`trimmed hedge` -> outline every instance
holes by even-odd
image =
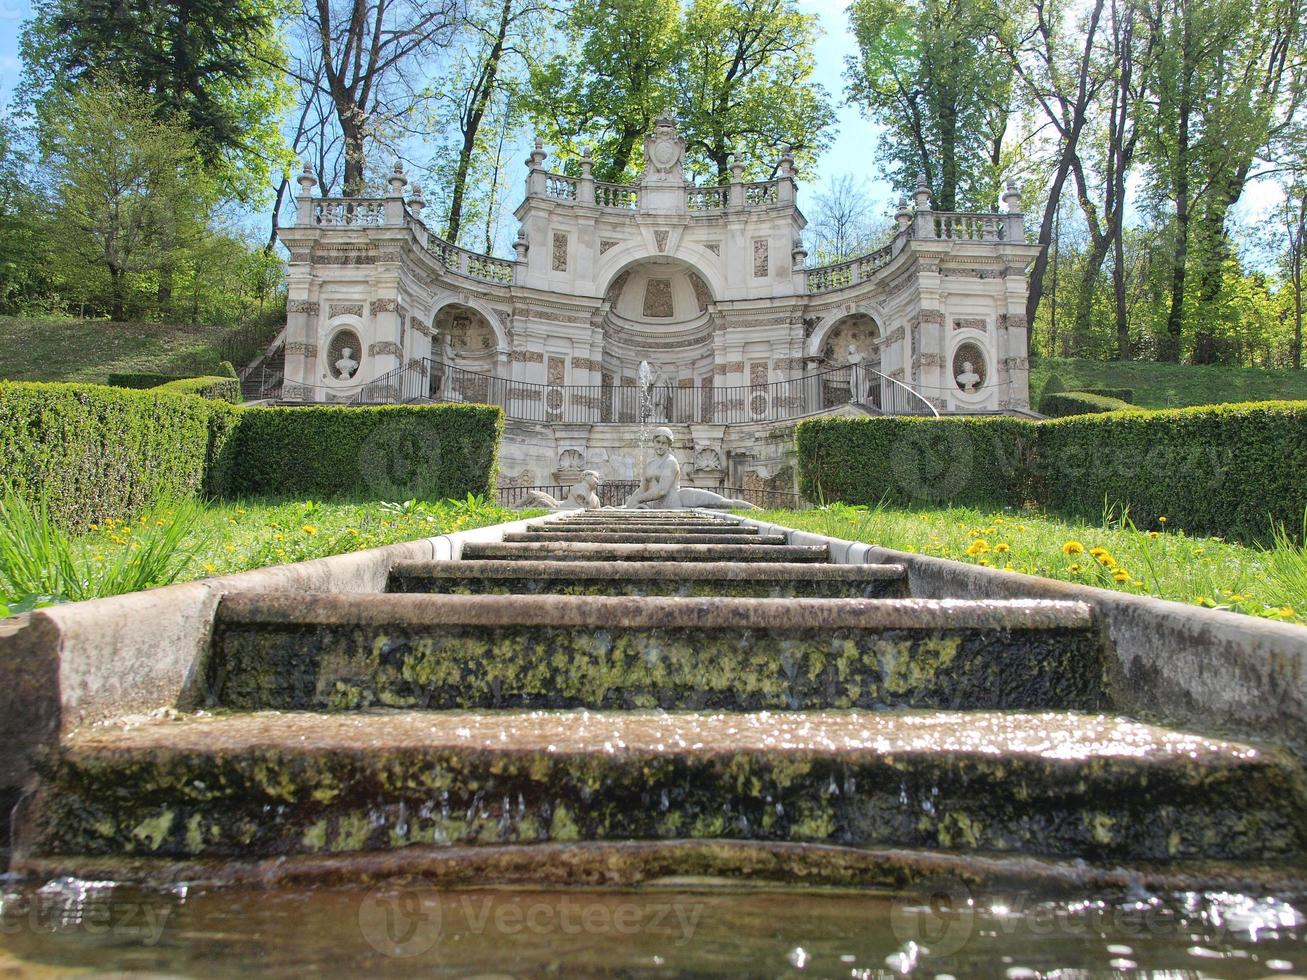
[[[1038,408],[1040,413],[1053,418],[1059,418],[1076,415],[1090,414],[1124,410],[1132,407],[1129,403],[1120,399],[1092,394],[1080,391],[1065,391],[1065,392],[1046,394],[1041,398]]]
[[[1171,525],[1190,532],[1259,540],[1268,539],[1272,520],[1285,525],[1291,534],[1301,530],[1307,501],[1307,402],[1242,403],[1156,411],[1142,410],[1062,419],[1039,423],[1036,499],[1057,510],[1096,520],[1101,515],[1105,501],[1129,507],[1131,519],[1140,527],[1151,527],[1159,516],[1166,515]]]
[[[240,383],[234,376],[204,376],[169,382],[152,390],[180,394],[188,394],[200,397],[240,405],[243,400]]]
[[[169,375],[154,373],[110,373],[106,384],[113,387],[141,390],[152,389],[168,383],[187,380],[186,376]]]
[[[56,521],[74,531],[110,517],[124,518],[155,503],[160,498],[252,495],[354,497],[377,499],[439,498],[494,493],[503,413],[497,406],[461,405],[363,407],[242,408],[180,390],[134,390],[83,384],[0,382],[0,482],[29,497],[44,492]],[[238,384],[231,378],[188,379],[194,391]]]
[[[152,505],[162,496],[189,497],[214,493],[210,477],[238,418],[238,410],[228,404],[181,395],[80,384],[0,382],[0,482],[27,496],[44,491],[56,521],[76,531],[110,517],[121,518]]]
[[[252,407],[240,410],[240,424],[230,447],[231,466],[225,467],[221,482],[224,495],[286,494],[331,497],[367,493],[372,499],[394,500],[492,495],[495,491],[503,412],[498,406],[448,405],[353,407],[340,406]]]
[[[986,503],[996,500],[1023,500],[1030,481],[1028,468],[1037,422],[1005,416],[921,418],[888,416],[868,419],[824,418],[801,421],[796,430],[801,492],[813,501],[854,503],[948,501],[963,503]]]
[[[1266,540],[1272,520],[1300,530],[1307,501],[1307,402],[1260,402],[1172,410],[1111,412],[1039,422],[1000,417],[817,419],[800,422],[797,433],[801,489],[814,501],[926,503],[943,501],[1014,507],[1033,499],[1053,511],[1097,521],[1105,504],[1126,507],[1137,526],[1152,527],[1159,515],[1191,533],[1214,534],[1249,540]]]
[[[1134,404],[1135,391],[1131,388],[1077,388],[1076,390],[1085,393],[1110,398],[1118,399],[1127,403]]]

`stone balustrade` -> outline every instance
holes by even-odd
[[[635,186],[611,183],[594,182],[594,202],[598,207],[617,210],[634,211],[639,208],[639,190]]]
[[[384,199],[359,198],[324,198],[313,199],[311,213],[311,223],[321,226],[382,226],[386,224],[386,203]]]

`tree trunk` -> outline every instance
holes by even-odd
[[[1103,263],[1109,249],[1110,241],[1106,235],[1096,236],[1082,272],[1079,293],[1076,300],[1071,336],[1073,345],[1082,350],[1090,337],[1093,299]]]
[[[279,237],[279,216],[289,185],[289,178],[283,177],[279,182],[270,216],[270,230],[268,239],[263,250],[268,255],[272,255]]]
[[[343,192],[345,196],[360,196],[364,188],[365,170],[363,126],[356,120],[352,106],[338,106],[337,110],[340,121],[344,143],[344,165]]]
[[[1041,222],[1038,241],[1043,247],[1037,256],[1032,267],[1026,309],[1028,331],[1027,336],[1028,354],[1033,342],[1035,318],[1042,298],[1044,278],[1049,266],[1049,252],[1053,236],[1053,226],[1060,203],[1060,194],[1070,169],[1070,155],[1063,152],[1050,187],[1049,195]]]
[[[957,211],[958,164],[957,159],[957,118],[955,106],[941,106],[940,117],[940,185],[937,199],[933,205],[935,210],[950,212]]]
[[[1118,358],[1122,360],[1130,360],[1131,356],[1128,319],[1124,258],[1123,230],[1118,222],[1114,242],[1113,284]]]
[[[108,269],[111,281],[111,320],[119,323],[125,319],[125,302],[124,298],[125,288],[123,271],[111,265]]]
[[[447,237],[450,242],[457,244],[461,226],[462,211],[467,179],[478,133],[496,86],[499,66],[511,17],[512,0],[503,0],[497,34],[473,94],[473,108],[463,128],[463,140],[456,169],[447,226]]]

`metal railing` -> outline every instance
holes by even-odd
[[[585,385],[553,385],[518,381],[467,371],[430,358],[415,360],[360,387],[351,404],[382,404],[439,402],[463,402],[500,405],[509,419],[534,422],[578,424],[616,423],[685,424],[693,423],[738,424],[778,422],[818,414],[851,403],[884,415],[939,415],[933,404],[906,384],[861,365],[842,366],[788,380],[745,386],[715,387],[658,385],[647,392],[637,386]]]
[[[744,500],[763,509],[808,509],[813,505],[797,492],[755,488],[733,487],[715,485],[702,487],[731,498]],[[504,508],[531,507],[530,492],[536,491],[545,493],[557,500],[562,500],[571,489],[570,485],[555,484],[551,485],[517,486],[503,486],[498,488],[498,504]],[[639,485],[638,481],[601,481],[596,493],[603,507],[621,507]]]

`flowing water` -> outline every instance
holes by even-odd
[[[41,885],[0,884],[0,976],[132,975],[148,976],[403,976],[558,977],[785,976],[858,977],[896,976],[1017,977],[1052,976],[1264,977],[1307,973],[1303,904],[1293,898],[1220,892],[1161,897],[1050,899],[1033,892],[969,891],[958,882],[946,882],[927,899],[869,892],[712,887],[685,882],[634,890],[439,889],[419,883],[388,882],[372,887],[178,887],[161,893],[67,878]]]

